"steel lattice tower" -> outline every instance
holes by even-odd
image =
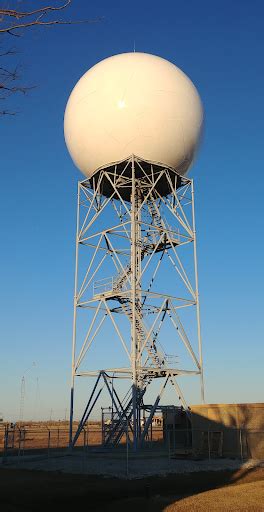
[[[105,440],[105,445],[117,445],[126,429],[135,449],[143,445],[150,425],[165,388],[170,383],[175,391],[175,404],[179,398],[185,410],[189,411],[177,378],[186,375],[200,375],[201,397],[203,401],[203,369],[200,322],[193,181],[171,167],[141,159],[133,155],[128,158],[100,169],[90,178],[79,183],[78,199],[73,336],[72,349],[72,374],[70,420],[70,445],[74,446],[103,389],[107,389],[114,409]],[[117,368],[89,369],[89,351],[98,340],[107,322],[111,324],[128,361],[127,366]],[[76,377],[88,377],[96,379],[93,389],[89,396],[75,436],[73,436],[74,390]],[[148,417],[143,427],[141,423],[145,392],[156,378],[161,382],[160,390],[150,408]],[[181,343],[190,358],[192,369],[181,367],[164,348],[167,338],[174,347],[177,356],[177,348]],[[122,399],[110,384],[113,379],[127,379],[130,383],[126,396]],[[82,310],[90,311],[86,329],[78,330],[79,315]],[[186,329],[187,312],[195,310],[195,329]],[[112,350],[117,350],[117,345],[110,340]],[[167,324],[165,335],[162,330],[166,320]],[[86,271],[80,276],[80,266]],[[185,252],[188,255],[185,266]],[[88,368],[81,369],[84,363]],[[109,268],[113,269],[109,276]]]

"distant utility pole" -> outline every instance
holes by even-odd
[[[35,367],[37,363],[33,362],[31,366],[27,369],[25,370],[21,380],[20,397],[20,404],[19,423],[19,427],[20,427],[24,417],[24,411],[25,393],[25,374],[33,368],[31,367]]]
[[[21,382],[20,399],[20,405],[19,422],[19,427],[21,426],[21,422],[23,421],[24,412],[24,408],[25,390],[25,378],[23,374]]]
[[[35,396],[34,411],[33,418],[35,422],[37,419],[39,408],[40,393],[39,388],[39,379],[37,376],[36,381],[36,391]]]

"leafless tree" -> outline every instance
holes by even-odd
[[[73,0],[68,0],[57,7],[54,5],[45,6],[31,11],[22,11],[14,9],[0,8],[0,43],[2,50],[0,54],[1,63],[0,67],[0,115],[6,114],[13,115],[16,113],[1,107],[2,102],[4,102],[12,95],[18,93],[25,94],[31,87],[21,84],[21,66],[10,67],[9,63],[11,58],[17,53],[17,49],[10,46],[10,38],[17,38],[23,35],[26,29],[34,27],[45,27],[57,25],[67,25],[85,23],[93,23],[100,20],[67,20],[59,18],[60,12],[68,9]]]

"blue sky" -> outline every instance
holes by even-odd
[[[264,5],[262,1],[174,1],[95,2],[91,3],[75,0],[67,18],[91,19],[104,17],[99,23],[26,31],[23,38],[9,42],[19,48],[20,54],[14,58],[23,64],[24,83],[38,86],[26,96],[10,99],[8,106],[19,110],[18,115],[0,118],[2,183],[1,192],[1,267],[1,396],[0,409],[6,418],[16,419],[19,411],[20,382],[24,372],[34,360],[38,365],[26,374],[25,418],[49,418],[51,408],[53,417],[63,418],[68,406],[71,344],[76,192],[77,181],[82,178],[68,155],[63,138],[63,115],[68,96],[76,82],[85,71],[100,60],[113,54],[132,51],[135,43],[136,50],[160,55],[176,64],[192,79],[199,91],[204,105],[206,117],[204,140],[197,160],[190,174],[195,180],[202,329],[205,361],[206,396],[207,402],[254,402],[263,401],[263,259],[263,125],[264,113],[263,90],[264,80],[263,57],[264,46],[263,27]],[[190,389],[190,402],[198,400],[196,392]]]

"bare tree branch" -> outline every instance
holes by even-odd
[[[92,20],[60,20],[54,19],[48,20],[42,19],[51,12],[56,12],[61,11],[67,8],[72,2],[72,0],[67,0],[67,2],[62,5],[58,7],[50,6],[46,6],[32,11],[26,12],[21,12],[16,10],[4,9],[0,9],[0,23],[6,23],[6,18],[14,18],[17,20],[22,20],[21,24],[16,22],[16,23],[9,25],[7,22],[7,26],[0,28],[0,34],[6,33],[10,35],[18,37],[20,35],[14,32],[14,31],[29,27],[36,26],[64,25],[74,24],[93,23],[97,23],[100,19],[100,18]],[[24,20],[33,17],[31,16],[35,16],[33,20],[23,21]]]
[[[14,17],[18,19],[25,17],[28,17],[37,14],[41,13],[45,13],[49,11],[59,11],[64,9],[70,4],[71,4],[72,0],[66,0],[68,1],[64,4],[58,7],[51,6],[47,6],[39,9],[27,12],[20,12],[16,10],[2,9],[0,9],[0,15]]]
[[[9,55],[13,55],[17,53],[17,50],[14,48],[9,48],[9,49],[1,53],[0,52],[0,57],[3,57]]]
[[[49,5],[30,11],[21,11],[13,9],[6,9],[0,8],[0,36],[7,36],[19,37],[23,34],[23,30],[32,27],[47,27],[55,25],[89,24],[101,22],[101,18],[86,20],[74,20],[56,19],[56,13],[60,12],[66,9],[72,4],[72,0],[61,0],[62,4],[58,6]],[[21,84],[21,78],[20,67],[17,66],[12,68],[4,64],[0,66],[0,101],[5,100],[12,95],[19,94],[25,94],[34,87],[27,87]],[[4,59],[14,55],[18,52],[15,48],[8,48],[0,51],[0,58]],[[0,115],[15,115],[16,112],[11,111],[8,109],[1,109]]]
[[[4,28],[0,29],[0,34],[3,33],[7,33],[14,36],[19,37],[19,34],[16,34],[12,31],[19,29],[35,26],[42,26],[59,25],[57,24],[64,25],[76,24],[99,23],[97,22],[101,20],[98,18],[99,19],[89,20],[72,20],[66,21],[60,20],[42,21],[34,20],[31,22],[23,23],[6,28]]]
[[[5,115],[10,115],[8,116],[12,115],[12,116],[17,114],[17,112],[15,112],[8,110],[0,110],[0,116]]]
[[[13,94],[20,93],[25,94],[29,90],[34,87],[26,87],[16,84],[20,81],[20,76],[19,67],[17,66],[12,70],[2,66],[0,68],[0,100],[4,100]]]

